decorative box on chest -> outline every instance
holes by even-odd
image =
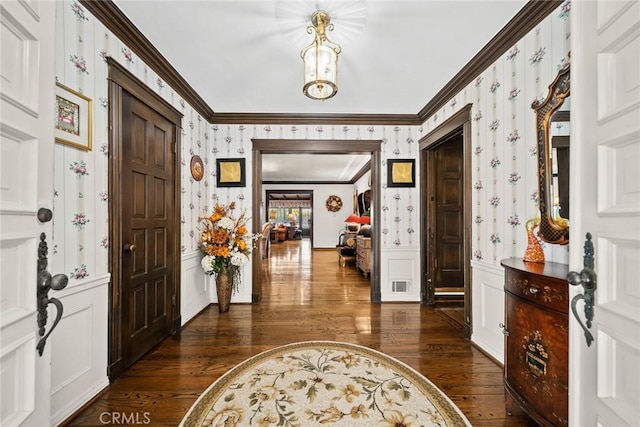
[[[549,262],[543,263],[530,263],[514,258],[502,260],[501,264],[505,269],[505,323],[502,327],[505,338],[504,367],[504,378],[507,414],[511,414],[515,402],[533,419],[542,426],[568,426],[568,285],[566,278],[568,271],[568,265]]]

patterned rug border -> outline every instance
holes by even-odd
[[[424,395],[429,396],[432,403],[444,418],[448,426],[472,426],[464,414],[446,394],[436,386],[425,376],[410,366],[394,357],[374,349],[357,344],[335,341],[314,340],[291,343],[266,350],[239,363],[216,380],[201,394],[188,411],[180,423],[180,427],[201,425],[201,420],[206,414],[208,409],[217,398],[221,390],[226,390],[238,376],[267,359],[279,354],[295,351],[318,348],[358,352],[365,356],[388,365],[398,373],[410,380]]]

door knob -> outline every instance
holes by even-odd
[[[37,213],[37,217],[40,222],[45,223],[51,221],[52,217],[53,214],[51,210],[47,208],[40,208]]]
[[[123,247],[123,251],[126,252],[134,252],[136,249],[136,245],[134,244],[126,243]]]

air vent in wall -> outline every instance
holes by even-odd
[[[395,280],[393,281],[392,282],[392,292],[397,293],[405,293],[409,291],[409,289],[411,282],[407,280]]]

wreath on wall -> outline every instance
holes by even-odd
[[[333,195],[329,196],[326,202],[326,206],[327,210],[331,212],[335,212],[339,211],[342,207],[343,203],[340,197],[336,195]]]

